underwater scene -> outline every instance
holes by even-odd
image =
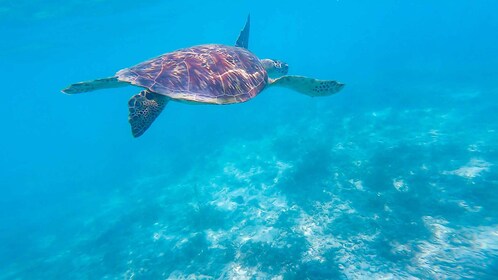
[[[498,279],[498,2],[489,0],[467,1],[365,1],[275,1],[43,0],[0,0],[0,61],[2,93],[0,152],[0,279]]]

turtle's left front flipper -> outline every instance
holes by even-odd
[[[144,90],[138,94],[134,95],[128,102],[129,110],[129,122],[131,126],[133,136],[138,137],[142,135],[151,125],[156,118],[157,118],[164,108],[168,102],[168,98],[166,96],[155,93],[148,90]]]
[[[270,81],[269,86],[282,86],[313,97],[318,96],[327,96],[336,93],[341,90],[344,86],[344,84],[336,81],[328,80],[320,80],[312,78],[300,76],[284,76]]]

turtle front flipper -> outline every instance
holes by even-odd
[[[243,29],[242,29],[238,38],[235,45],[237,47],[241,47],[247,49],[248,49],[249,38],[250,26],[250,15],[248,15],[246,23]]]
[[[153,122],[162,111],[168,102],[168,98],[166,96],[155,93],[148,90],[144,90],[138,94],[133,96],[128,102],[129,112],[129,122],[131,126],[133,136],[138,137],[142,135],[151,125]]]
[[[327,96],[336,93],[341,90],[344,86],[344,84],[336,81],[330,80],[320,80],[312,78],[300,76],[283,76],[274,80],[270,80],[269,85],[272,86],[282,86],[313,97],[318,96]]]
[[[119,81],[117,77],[109,77],[111,78],[106,78],[89,81],[81,82],[73,84],[62,90],[63,93],[69,94],[73,94],[87,92],[102,89],[121,87],[129,85],[129,83]]]

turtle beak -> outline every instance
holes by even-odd
[[[282,66],[282,71],[283,75],[286,75],[288,73],[289,67],[287,63],[283,63]]]

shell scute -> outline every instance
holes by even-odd
[[[179,100],[219,104],[225,104],[243,102],[255,96],[264,89],[268,81],[268,75],[257,57],[246,49],[221,45],[202,45],[179,50],[159,56],[129,68],[121,70],[116,74],[119,80],[128,82],[135,85],[147,88],[152,91]]]

